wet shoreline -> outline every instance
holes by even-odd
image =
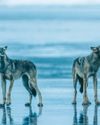
[[[20,80],[15,81],[14,87],[12,93],[12,104],[9,108],[5,107],[5,109],[0,109],[0,124],[3,125],[30,125],[45,125],[49,124],[56,125],[67,125],[65,124],[72,125],[80,125],[78,124],[87,125],[93,125],[91,124],[98,125],[96,124],[100,122],[99,116],[100,114],[100,107],[95,106],[94,101],[93,89],[91,88],[92,87],[88,88],[88,94],[89,98],[92,103],[90,106],[82,106],[82,96],[78,91],[77,104],[76,106],[71,105],[73,93],[72,84],[72,80],[64,79],[39,79],[38,82],[39,87],[42,93],[43,98],[43,102],[44,106],[42,109],[39,109],[37,105],[38,101],[36,97],[36,99],[34,98],[32,103],[32,107],[30,108],[24,106],[28,98],[28,94],[23,85],[22,86],[22,81]],[[98,89],[98,99],[100,96],[100,89]],[[8,82],[7,85],[9,84]]]

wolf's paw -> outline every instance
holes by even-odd
[[[0,108],[4,108],[5,106],[5,104],[0,104]]]
[[[26,108],[27,107],[30,107],[32,105],[29,103],[25,103]]]
[[[72,104],[75,105],[77,104],[76,101],[73,101]]]
[[[90,105],[92,103],[89,101],[83,101],[82,105]]]
[[[38,107],[43,107],[43,105],[44,104],[40,103],[39,102]]]
[[[8,108],[11,104],[11,102],[7,103],[6,104]]]
[[[96,105],[100,105],[100,101],[96,101],[95,103]]]
[[[9,97],[8,96],[5,102],[7,106],[11,105],[11,98]]]

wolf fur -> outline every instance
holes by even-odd
[[[98,47],[91,47],[92,53],[89,55],[85,57],[79,57],[74,60],[72,70],[73,78],[74,94],[73,102],[71,103],[76,104],[77,88],[77,82],[79,82],[80,86],[80,92],[83,93],[83,103],[81,104],[86,105],[91,104],[88,98],[87,94],[88,78],[92,76],[93,78],[94,92],[94,96],[95,102],[96,104],[100,104],[99,100],[98,102],[97,87],[97,73],[100,66],[100,46],[96,46]]]
[[[39,102],[38,106],[43,106],[42,101],[42,96],[40,91],[37,85],[37,78],[36,80],[37,72],[36,67],[31,61],[25,60],[14,60],[9,58],[6,53],[7,47],[3,47],[5,48],[0,48],[0,69],[1,77],[2,91],[3,99],[3,103],[2,105],[6,104],[9,105],[11,104],[11,92],[14,82],[14,80],[19,79],[21,76],[22,78],[23,84],[26,89],[29,93],[29,103],[26,104],[26,106],[27,106],[31,105],[32,101],[32,96],[34,96],[34,98],[37,94],[39,98]],[[6,80],[9,80],[10,81],[10,85],[8,90],[7,97],[6,94]]]

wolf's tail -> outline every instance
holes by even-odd
[[[36,94],[36,89],[33,87],[31,83],[28,84],[30,84],[29,88],[33,96],[36,97],[37,93]]]
[[[79,80],[80,88],[79,92],[80,90],[80,93],[83,93],[83,78],[82,78],[77,74],[75,70],[76,64],[76,63],[79,64],[79,58],[76,58],[74,61],[72,69],[73,77],[74,82],[78,82],[76,81]]]
[[[83,78],[81,78],[78,74],[77,77],[79,81],[80,87],[80,91],[79,89],[80,93],[83,93]]]
[[[37,94],[35,89],[30,82],[29,77],[28,79],[28,75],[24,74],[22,77],[24,87],[26,88],[29,93],[35,97],[36,97]]]

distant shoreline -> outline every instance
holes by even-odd
[[[70,6],[66,5],[35,5],[33,6],[16,6],[12,7],[11,5],[11,7],[7,6],[0,6],[0,20],[37,20],[35,19],[40,20],[38,19],[45,20],[53,20],[57,19],[62,20],[100,20],[100,5],[68,5]]]

